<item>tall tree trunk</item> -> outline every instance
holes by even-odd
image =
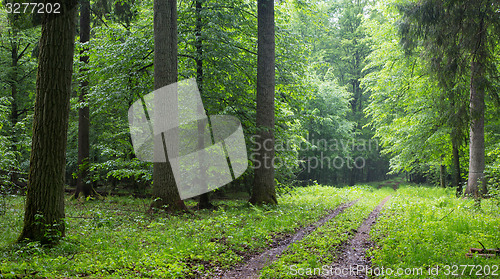
[[[486,187],[484,179],[485,159],[484,127],[485,93],[485,71],[484,67],[485,55],[485,36],[486,31],[484,27],[483,20],[481,20],[478,30],[477,48],[471,63],[470,107],[471,121],[469,151],[470,151],[469,172],[469,177],[467,186],[464,194],[475,198],[479,198],[479,187],[482,187],[482,193],[486,195]]]
[[[39,45],[40,51],[37,79],[35,109],[33,124],[32,150],[30,161],[29,180],[25,206],[24,226],[18,241],[40,241],[45,244],[55,244],[65,233],[64,214],[64,182],[68,121],[73,67],[74,39],[76,27],[75,20],[75,1],[68,1],[61,5],[62,12],[57,18],[50,15],[44,14]]]
[[[154,48],[155,52],[154,59],[154,82],[155,90],[177,82],[177,5],[176,0],[154,0]],[[170,211],[187,211],[187,208],[181,199],[177,188],[174,175],[171,164],[167,158],[165,162],[155,162],[153,166],[153,196],[154,200],[150,208],[163,209]],[[155,145],[159,144],[163,146],[163,142],[155,141]],[[164,148],[155,148],[156,151]]]
[[[471,123],[469,149],[470,156],[469,167],[469,177],[467,186],[464,194],[478,198],[479,196],[479,187],[484,185],[485,154],[484,135],[484,111],[485,107],[484,96],[484,89],[480,84],[482,77],[482,65],[477,62],[472,62],[471,72],[472,72],[470,95],[470,105]]]
[[[89,166],[90,144],[89,139],[90,123],[89,106],[85,105],[79,109],[79,119],[78,142],[78,163],[76,192],[73,197],[78,198],[81,193],[86,198],[97,194],[93,188],[92,183],[87,183],[88,170]],[[80,19],[80,43],[87,43],[90,38],[90,4],[89,0],[81,0]],[[87,96],[87,92],[89,83],[87,78],[85,76],[80,84],[80,88],[79,103],[85,103]],[[79,70],[84,76],[88,70],[85,66],[89,63],[89,59],[88,55],[82,55],[79,60],[85,65]],[[81,51],[81,55],[89,49],[85,48]]]
[[[196,0],[195,15],[196,13],[196,22],[195,33],[196,39],[195,43],[196,51],[196,57],[195,55],[197,73],[196,78],[198,87],[200,91],[201,97],[205,93],[203,89],[203,55],[202,20],[202,12],[203,6],[202,4],[203,0]],[[210,194],[211,193],[207,192],[199,196],[199,202],[198,207],[201,209],[209,209],[214,207],[210,201]],[[205,128],[205,121],[201,120],[198,120],[198,135],[199,133],[198,142],[198,148],[204,148],[205,145],[203,136]],[[207,188],[206,179],[202,179],[207,171],[203,168],[200,168],[201,176],[200,186]],[[198,114],[206,114],[201,103],[198,109]],[[200,166],[203,166],[205,163],[203,156],[200,156],[199,161]]]
[[[254,184],[252,194],[250,201],[253,204],[277,204],[277,200],[274,181],[275,171],[273,164],[274,160],[274,129],[275,121],[274,117],[275,109],[274,102],[275,80],[275,45],[274,0],[258,0],[258,32],[257,99],[256,122],[259,147],[255,161],[260,163],[255,169]]]

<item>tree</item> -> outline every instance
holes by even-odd
[[[352,131],[355,123],[346,119],[351,110],[350,101],[352,93],[347,91],[347,89],[338,85],[337,81],[333,75],[332,71],[328,71],[325,76],[320,76],[315,73],[309,73],[312,75],[310,79],[311,87],[310,94],[314,94],[314,98],[306,101],[306,110],[307,118],[303,124],[308,133],[308,140],[311,144],[311,148],[306,148],[299,153],[300,157],[304,159],[304,170],[298,176],[300,180],[312,181],[316,180],[319,184],[344,184],[346,180],[342,178],[343,169],[347,164],[346,160],[349,156],[351,149],[342,147],[342,143],[350,143],[352,140]]]
[[[202,34],[203,22],[203,18],[202,14],[203,8],[203,0],[195,0],[195,13],[196,17],[195,30],[195,34],[196,38],[195,43],[196,55],[195,53],[196,71],[196,79],[198,87],[200,91],[201,97],[205,93],[203,89],[203,40]],[[214,207],[210,200],[210,196],[209,191],[199,196],[199,202],[198,207],[201,209],[209,209]],[[205,146],[203,134],[204,129],[204,125],[203,120],[198,120],[198,148],[202,148]],[[204,108],[199,106],[198,109],[198,113],[202,115],[205,114]],[[204,166],[204,159],[201,155],[198,159],[200,162],[200,166]],[[207,188],[206,180],[202,179],[200,181],[203,187]],[[202,172],[201,176],[203,177],[204,168],[200,168],[201,173]]]
[[[327,59],[333,66],[333,72],[338,79],[341,86],[346,86],[348,91],[352,93],[350,101],[351,109],[348,119],[356,123],[353,130],[353,140],[366,141],[370,140],[373,136],[371,129],[366,127],[367,122],[363,113],[370,92],[360,87],[361,79],[367,74],[364,70],[366,63],[366,57],[371,53],[369,40],[363,25],[363,17],[367,15],[366,8],[369,3],[368,1],[354,1],[348,0],[340,3],[340,10],[338,14],[338,21],[334,26],[333,42],[329,49]],[[355,167],[345,168],[348,176],[348,184],[353,185],[360,180],[363,169],[368,168],[359,169]],[[370,152],[358,152],[355,147],[351,152],[350,157],[355,158],[365,158],[374,153],[378,156],[378,150],[370,150]],[[355,162],[346,162],[351,166]],[[348,157],[347,160],[352,161]]]
[[[89,107],[87,101],[87,94],[89,83],[88,79],[86,76],[87,69],[85,68],[89,61],[89,56],[85,54],[88,48],[84,47],[80,54],[80,62],[84,64],[80,71],[83,75],[83,79],[80,83],[80,88],[79,103],[83,106],[79,108],[78,150],[78,160],[77,164],[78,168],[77,173],[77,181],[76,190],[74,196],[77,199],[81,193],[86,198],[92,195],[96,195],[96,193],[92,186],[92,184],[87,182],[88,171],[89,167],[90,141],[89,135],[90,129],[90,116]],[[90,4],[89,0],[81,0],[80,21],[80,42],[83,44],[88,43],[90,36]]]
[[[302,48],[310,50],[308,54],[307,87],[308,100],[304,102],[306,109],[299,113],[305,117],[302,122],[308,133],[308,140],[312,147],[299,153],[301,158],[305,159],[306,170],[299,174],[299,179],[314,180],[328,184],[354,184],[360,181],[371,181],[384,178],[388,170],[388,160],[380,155],[379,145],[365,143],[376,143],[372,139],[374,132],[367,124],[369,120],[364,113],[371,93],[369,89],[360,87],[361,79],[370,71],[365,69],[367,56],[371,53],[371,39],[368,33],[369,29],[362,23],[373,16],[371,11],[372,3],[368,1],[347,1],[289,1],[295,6],[291,14],[293,31],[301,36]],[[344,112],[344,102],[337,102],[338,98],[344,99],[348,102],[349,113]],[[331,151],[329,143],[325,151],[324,142],[338,142],[339,148],[334,145]],[[325,160],[318,160],[318,168],[308,168],[315,165],[317,157]],[[354,143],[342,148],[341,143]],[[316,146],[320,140],[323,146]]]
[[[92,179],[104,182],[108,179],[125,179],[139,182],[137,186],[147,185],[151,180],[153,163],[140,165],[130,161],[132,150],[128,133],[123,133],[124,126],[128,126],[126,114],[130,105],[144,94],[153,90],[153,34],[147,29],[153,19],[153,1],[136,1],[141,15],[129,25],[129,29],[112,19],[106,20],[106,25],[94,26],[89,48],[90,60],[89,68],[90,82],[88,102],[91,108],[92,138],[97,144],[93,145],[91,171]],[[227,114],[236,116],[241,120],[243,128],[248,134],[255,134],[255,95],[257,64],[257,4],[243,0],[232,0],[223,2],[211,0],[200,0],[203,8],[196,10],[195,0],[178,2],[178,76],[185,78],[203,76],[197,79],[207,115]],[[282,2],[277,8],[276,55],[281,58],[276,63],[276,85],[281,93],[276,95],[275,118],[280,124],[275,127],[275,137],[285,140],[300,138],[296,135],[304,131],[301,126],[304,101],[310,93],[306,86],[305,75],[307,51],[303,46],[299,35],[289,28],[288,3]],[[284,161],[275,178],[281,181],[295,178],[294,173],[298,166],[298,158],[296,152],[276,150],[277,161]],[[228,187],[242,187],[249,191],[252,187],[253,170],[249,170]],[[198,18],[202,18],[200,38],[197,26]],[[71,171],[76,171],[76,160],[70,162]],[[76,152],[76,136],[70,143]],[[70,127],[76,135],[77,127],[74,122]],[[248,151],[252,143],[247,136]],[[76,158],[75,151],[67,151]],[[140,173],[139,179],[134,179]]]
[[[154,7],[154,84],[156,90],[173,83],[177,82],[177,4],[176,0],[154,0]],[[171,211],[187,211],[187,208],[181,199],[177,188],[171,165],[167,157],[165,162],[155,162],[153,168],[153,196],[154,200],[151,205],[151,208],[164,209]],[[163,143],[155,140],[155,145]]]
[[[374,49],[368,57],[370,72],[362,80],[362,86],[371,91],[370,102],[365,111],[376,131],[375,137],[380,138],[384,153],[390,153],[392,157],[390,161],[392,172],[396,173],[402,171],[409,173],[412,182],[421,178],[430,179],[437,178],[437,171],[446,171],[441,165],[450,166],[458,154],[451,150],[460,143],[451,141],[458,138],[460,117],[460,108],[462,111],[467,99],[457,89],[448,91],[441,89],[433,75],[429,71],[426,61],[416,53],[405,55],[404,49],[399,43],[396,23],[401,18],[394,4],[380,3],[374,7],[373,14],[378,16],[367,19],[364,23],[374,44]],[[432,170],[424,175],[423,171]]]
[[[65,233],[64,214],[64,176],[69,110],[69,105],[73,67],[74,39],[76,27],[75,20],[75,7],[77,0],[64,2],[61,6],[63,12],[58,16],[44,14],[42,20],[42,32],[39,45],[40,49],[38,69],[31,155],[28,185],[25,208],[24,225],[18,241],[40,241],[45,244],[55,244]]]
[[[258,147],[256,158],[256,162],[261,163],[255,169],[253,190],[250,200],[251,204],[277,204],[274,176],[275,176],[274,161],[274,127],[275,123],[274,118],[275,109],[274,102],[275,78],[275,45],[274,0],[258,0],[258,41],[257,74],[257,107],[256,111],[257,139]]]
[[[482,194],[486,194],[486,187],[484,179],[485,159],[484,128],[485,93],[489,83],[488,77],[498,76],[498,70],[494,63],[492,56],[500,35],[500,23],[498,19],[498,13],[499,5],[498,1],[484,0],[479,1],[465,0],[460,1],[444,0],[428,0],[415,3],[400,4],[400,10],[403,15],[403,20],[400,26],[403,45],[408,49],[414,48],[420,40],[431,63],[445,66],[460,76],[464,77],[468,76],[470,87],[470,96],[469,109],[471,122],[469,140],[469,174],[467,187],[464,194],[470,196],[479,197],[479,186],[482,185]],[[448,75],[449,71],[443,71],[444,75]],[[438,70],[443,68],[437,66]]]

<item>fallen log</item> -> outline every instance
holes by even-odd
[[[482,248],[471,248],[469,249],[469,253],[466,253],[466,257],[468,257],[470,258],[474,256],[487,257],[494,257],[500,255],[500,248],[494,249],[486,249],[484,245],[479,241],[478,241]]]
[[[500,254],[500,249],[492,249],[476,248],[470,248],[469,253],[482,253],[487,252],[489,253]]]
[[[126,196],[132,196],[135,198],[150,198],[153,196],[150,194],[146,194],[148,193],[142,194],[143,193],[125,192],[113,192],[97,190],[95,192],[104,197],[107,196],[117,196],[121,197]],[[65,188],[65,192],[68,193],[74,193],[76,189],[72,188]]]

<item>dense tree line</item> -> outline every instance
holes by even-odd
[[[137,191],[144,191],[152,183],[152,165],[135,160],[127,131],[126,109],[139,97],[153,91],[154,52],[152,31],[153,1],[102,1],[83,2],[80,9],[79,34],[76,48],[72,104],[73,109],[70,116],[66,176],[68,185],[74,185],[86,196],[92,193],[92,186],[125,184]],[[316,18],[309,18],[304,15],[317,8],[312,4],[294,1],[287,3],[279,3],[276,7],[276,118],[275,137],[281,142],[291,143],[287,147],[276,151],[277,178],[280,183],[296,179],[315,180],[330,184],[353,183],[355,178],[360,181],[380,179],[386,170],[376,168],[377,163],[368,164],[377,174],[352,175],[353,171],[342,168],[317,168],[308,172],[309,158],[318,154],[308,152],[313,148],[299,150],[298,145],[305,144],[317,135],[322,135],[320,139],[344,141],[359,140],[352,130],[357,118],[362,118],[362,105],[358,106],[356,113],[345,111],[345,99],[352,94],[332,71],[340,67],[324,60],[337,61],[334,54],[322,57],[329,44],[339,43],[318,36],[323,29],[336,33],[334,26],[327,26],[327,13]],[[240,118],[246,131],[249,150],[255,140],[249,136],[256,133],[257,43],[257,4],[252,2],[236,1],[223,4],[208,1],[178,3],[178,43],[179,79],[196,77],[201,89],[203,101],[208,114],[232,114]],[[13,86],[29,86],[31,81],[32,88],[22,88],[23,92],[31,92],[31,99],[25,100],[25,94],[4,100],[21,109],[28,122],[33,105],[33,92],[36,63],[38,28],[18,30],[34,43],[26,45],[25,58],[30,66],[31,75],[28,80],[14,82]],[[24,154],[9,165],[18,167],[12,171],[4,168],[4,174],[25,173],[29,154],[29,144],[20,147],[21,142],[16,135],[29,135],[31,122],[23,123],[25,130],[14,132],[4,129],[5,136],[19,148],[9,147],[6,152]],[[244,188],[251,188],[252,169],[234,184]],[[324,156],[346,155],[342,159],[353,156],[329,151]],[[318,23],[319,28],[311,28],[304,18]],[[326,102],[338,102],[339,106],[326,104],[319,110],[318,105]],[[4,33],[3,38],[16,39],[11,33]],[[338,9],[324,3],[326,9]],[[359,65],[355,71],[361,72],[363,65]],[[23,70],[14,65],[12,71]],[[17,126],[13,122],[5,128]],[[13,27],[6,30],[13,32],[17,29]],[[364,135],[363,139],[369,140],[370,135]],[[358,128],[365,124],[357,123]]]
[[[64,235],[63,185],[68,185],[76,198],[98,196],[99,190],[111,192],[123,189],[154,196],[151,209],[188,210],[178,194],[169,162],[161,163],[142,162],[134,155],[127,114],[132,103],[154,90],[183,79],[196,78],[207,115],[223,114],[234,115],[243,123],[250,167],[242,176],[216,192],[247,191],[253,204],[277,203],[277,194],[286,191],[288,186],[316,182],[332,185],[349,185],[386,179],[388,175],[405,175],[408,180],[453,187],[477,198],[498,187],[500,142],[498,137],[499,37],[498,3],[486,0],[479,6],[469,1],[428,0],[424,1],[303,1],[232,0],[223,2],[210,0],[177,1],[173,0],[93,0],[69,2],[61,16],[39,18],[5,12],[6,5],[13,1],[3,0],[0,19],[0,191],[27,193],[27,211],[22,239],[35,239],[48,228],[40,225],[40,218],[45,218],[45,225],[56,226],[57,236]],[[211,208],[209,193],[199,197],[199,208]],[[34,202],[43,195],[51,195],[47,207]],[[65,72],[55,68],[52,63],[62,63]],[[53,40],[60,41],[59,49],[49,43]]]

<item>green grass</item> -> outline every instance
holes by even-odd
[[[39,243],[23,244],[12,244],[22,229],[23,197],[8,197],[8,209],[5,215],[0,216],[0,226],[5,229],[0,231],[0,274],[5,277],[28,274],[50,278],[59,278],[85,276],[135,278],[139,277],[186,278],[211,274],[221,268],[229,268],[243,261],[243,256],[265,250],[272,244],[274,238],[293,233],[300,227],[314,222],[342,203],[368,194],[369,190],[356,187],[338,189],[330,187],[314,186],[305,188],[297,188],[291,194],[281,197],[277,207],[251,207],[244,201],[218,201],[219,209],[215,211],[198,211],[193,215],[166,216],[162,215],[149,216],[144,214],[150,201],[140,199],[111,197],[103,201],[81,202],[69,200],[66,201],[67,234],[59,246],[52,248],[42,247]]]
[[[499,258],[489,259],[464,257],[470,247],[481,248],[477,241],[481,241],[488,249],[500,247],[500,209],[494,200],[484,200],[479,208],[470,199],[456,199],[453,189],[402,186],[396,193],[387,186],[375,191],[372,186],[340,188],[313,186],[296,189],[279,199],[279,205],[274,207],[250,207],[245,200],[215,201],[219,208],[214,211],[205,210],[183,215],[145,215],[150,200],[110,197],[103,201],[80,202],[68,199],[66,203],[67,235],[58,246],[52,248],[42,247],[39,243],[13,244],[22,228],[24,198],[8,196],[6,211],[0,218],[0,278],[72,278],[85,276],[92,278],[173,278],[214,277],[219,270],[231,268],[243,262],[245,258],[268,249],[278,239],[296,232],[299,228],[317,221],[343,202],[363,197],[358,203],[291,247],[274,263],[262,271],[263,278],[286,278],[292,264],[297,268],[319,267],[333,262],[338,254],[340,245],[353,236],[353,231],[384,196],[392,195],[377,222],[372,228],[371,234],[376,246],[368,252],[372,257],[373,268],[410,269],[422,269],[423,276],[403,275],[397,278],[449,278],[454,276],[446,275],[446,266],[457,265],[457,274],[462,273],[460,265],[472,265],[492,268],[500,263]],[[469,267],[461,278],[474,278]],[[428,275],[437,265],[440,269],[439,275]],[[380,274],[372,278],[396,278]]]
[[[371,251],[373,267],[391,268],[395,272],[399,267],[402,274],[405,268],[416,268],[422,270],[422,276],[408,275],[402,275],[397,278],[445,278],[456,277],[449,274],[455,269],[460,278],[476,278],[475,272],[479,270],[478,265],[484,266],[500,265],[499,258],[488,259],[482,258],[468,258],[464,256],[470,247],[482,248],[478,241],[483,243],[487,248],[496,248],[500,246],[500,217],[498,207],[490,200],[483,201],[481,208],[476,207],[473,200],[465,199],[456,199],[454,189],[402,187],[386,206],[386,210],[372,229],[371,235],[378,245]],[[470,266],[466,268],[459,265],[477,265],[474,269]],[[375,278],[394,278],[394,276],[381,276]],[[437,266],[440,274],[435,273]],[[432,276],[428,276],[430,272],[434,272]]]
[[[393,189],[386,189],[375,191],[362,198],[355,204],[334,218],[330,220],[309,235],[305,237],[300,241],[290,245],[278,260],[264,268],[261,273],[261,278],[308,278],[307,272],[316,269],[322,270],[323,266],[331,265],[339,255],[341,251],[341,245],[353,237],[356,230],[367,217],[374,208],[381,202],[383,198],[394,193]],[[315,275],[320,275],[317,271]]]

